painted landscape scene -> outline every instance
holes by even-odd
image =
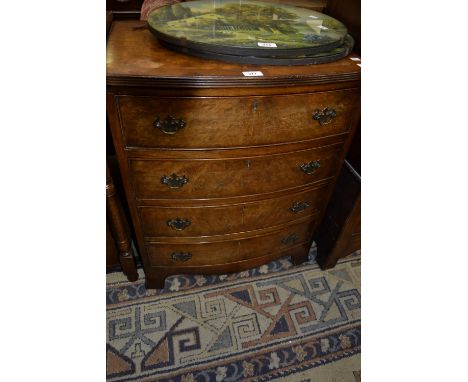
[[[200,0],[190,2],[173,4],[155,10],[148,16],[148,23],[152,29],[169,36],[194,42],[200,43],[242,48],[271,49],[267,44],[273,44],[280,49],[303,48],[313,47],[340,41],[345,37],[347,31],[344,25],[335,19],[314,11],[290,6],[253,1],[213,0]]]

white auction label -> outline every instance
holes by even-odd
[[[318,16],[310,15],[309,18],[318,19]]]
[[[317,27],[323,30],[328,30],[328,28],[322,25],[320,25]]]
[[[361,59],[357,57],[350,57],[351,60],[356,61],[361,61]]]
[[[277,47],[276,43],[270,43],[258,42],[258,44],[257,42],[258,46],[263,47],[272,47],[276,48]]]
[[[244,76],[249,77],[263,76],[263,73],[260,71],[248,71],[246,72],[242,72]]]

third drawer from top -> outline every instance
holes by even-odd
[[[304,191],[264,200],[240,203],[216,205],[207,204],[187,206],[140,206],[138,209],[144,235],[146,239],[157,237],[196,237],[228,234],[252,231],[291,222],[297,219],[317,213],[323,208],[325,198],[327,194],[326,190],[330,188],[331,183],[325,183],[308,189]]]

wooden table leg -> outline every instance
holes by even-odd
[[[106,204],[108,221],[118,249],[120,262],[123,272],[127,277],[129,281],[136,281],[138,277],[135,260],[132,251],[128,225],[124,216],[121,204],[116,192],[109,169],[107,162],[106,163]]]

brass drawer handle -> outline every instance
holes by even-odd
[[[320,161],[319,160],[315,160],[307,163],[304,163],[299,166],[300,170],[309,175],[310,174],[314,173],[315,171],[321,167]]]
[[[335,109],[330,109],[326,106],[324,109],[320,111],[320,110],[315,111],[312,116],[313,120],[314,120],[318,121],[321,126],[324,125],[331,123],[333,120],[337,115],[337,113]]]
[[[173,261],[177,261],[184,262],[188,260],[192,257],[192,254],[189,252],[174,252],[171,254],[171,258]]]
[[[159,129],[164,133],[169,135],[173,135],[175,134],[181,129],[185,127],[186,123],[182,118],[176,119],[175,118],[171,116],[167,116],[166,119],[162,120],[159,116],[157,116],[153,123],[153,127]]]
[[[296,234],[289,234],[288,236],[284,237],[281,241],[282,244],[287,245],[292,244],[297,242],[299,238]]]
[[[310,205],[308,201],[299,201],[301,202],[296,202],[288,209],[291,211],[295,213],[302,211],[310,207]]]
[[[190,180],[185,175],[179,176],[177,176],[174,172],[170,177],[164,174],[161,178],[161,183],[166,185],[170,188],[180,188],[186,184]]]
[[[181,219],[178,217],[175,219],[171,219],[167,220],[167,225],[173,229],[179,231],[181,231],[188,227],[191,223],[192,222],[188,219]]]

